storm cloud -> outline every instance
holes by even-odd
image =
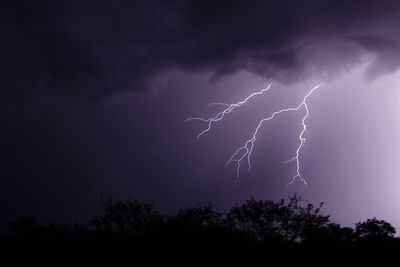
[[[368,71],[371,77],[394,71],[400,66],[398,28],[400,5],[399,1],[363,1],[359,0],[341,1],[318,0],[302,1],[167,1],[70,1],[58,2],[41,0],[37,1],[3,1],[1,5],[1,18],[2,42],[0,46],[2,61],[0,73],[2,82],[2,97],[10,99],[32,99],[65,95],[82,98],[107,96],[124,91],[144,91],[156,86],[155,80],[167,70],[208,71],[214,73],[212,80],[244,70],[283,83],[293,83],[312,75],[320,75],[329,78],[361,61],[366,53],[374,56]]]

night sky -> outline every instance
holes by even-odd
[[[25,0],[7,0],[0,3],[0,123],[1,149],[0,158],[0,220],[2,229],[6,222],[24,215],[35,215],[40,221],[83,222],[101,212],[100,194],[119,199],[130,198],[152,203],[163,212],[172,212],[179,208],[211,202],[219,209],[226,209],[253,196],[259,199],[281,199],[297,192],[312,203],[325,202],[324,211],[340,224],[348,225],[375,216],[400,227],[400,52],[400,2],[387,0],[362,0],[164,1],[81,0],[77,1]],[[308,99],[310,114],[306,122],[310,133],[300,156],[302,173],[309,186],[298,181],[290,186],[286,186],[295,172],[295,163],[281,164],[292,157],[296,149],[304,111],[282,115],[278,119],[265,124],[260,131],[252,156],[252,168],[250,172],[244,167],[237,182],[234,164],[224,168],[227,160],[252,134],[260,119],[283,107],[297,105],[311,88],[322,82],[326,83]],[[232,112],[195,143],[196,136],[206,125],[200,122],[183,122],[186,117],[215,115],[222,107],[206,107],[213,102],[234,103],[267,86],[271,82],[271,90]]]

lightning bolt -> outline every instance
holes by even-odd
[[[270,83],[267,87],[257,92],[253,93],[247,97],[243,100],[233,104],[221,103],[222,102],[208,104],[208,107],[215,105],[226,106],[227,108],[222,111],[218,113],[213,117],[208,118],[196,117],[187,118],[185,121],[186,122],[190,121],[197,120],[204,122],[208,124],[207,128],[202,131],[197,135],[196,140],[197,141],[201,136],[207,132],[212,129],[212,124],[217,122],[221,120],[225,117],[225,115],[229,114],[235,109],[239,107],[248,101],[255,96],[262,94],[270,89],[271,85]]]
[[[306,185],[308,184],[301,174],[300,157],[300,153],[305,144],[306,140],[305,134],[309,133],[307,128],[306,121],[310,113],[307,103],[308,98],[323,84],[319,84],[311,89],[303,98],[301,102],[295,107],[284,108],[274,112],[269,116],[260,120],[251,138],[246,141],[243,146],[239,147],[228,160],[225,166],[227,166],[233,162],[237,163],[236,172],[236,177],[239,178],[240,174],[240,169],[244,160],[248,161],[247,162],[249,172],[251,169],[251,157],[257,137],[259,131],[265,122],[272,120],[277,116],[283,113],[292,112],[296,112],[304,108],[305,114],[301,121],[302,129],[298,137],[299,141],[299,144],[296,150],[294,157],[283,163],[288,163],[294,161],[296,162],[296,173],[292,178],[288,185],[288,186],[295,182],[297,178]],[[204,134],[211,130],[213,124],[224,119],[225,115],[230,114],[235,109],[246,103],[248,101],[255,96],[265,93],[270,89],[271,85],[270,83],[267,87],[257,92],[251,94],[243,100],[233,104],[228,104],[219,102],[217,103],[212,103],[208,106],[217,105],[225,106],[227,108],[210,118],[194,117],[188,118],[184,121],[189,121],[198,120],[207,123],[207,127],[198,134],[196,138],[196,141]]]

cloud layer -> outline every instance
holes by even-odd
[[[170,1],[102,1],[69,1],[59,2],[41,0],[37,1],[2,1],[1,9],[3,40],[0,51],[2,59],[1,74],[3,99],[14,100],[67,96],[87,98],[107,96],[123,91],[144,91],[152,87],[159,76],[166,70],[203,71],[212,71],[214,80],[243,70],[285,83],[293,83],[311,75],[321,75],[325,78],[330,78],[364,59],[363,55],[368,54],[374,57],[366,76],[372,79],[382,74],[394,71],[400,67],[398,28],[400,5],[399,1],[324,0],[297,1],[293,0],[265,1]]]

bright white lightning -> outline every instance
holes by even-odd
[[[229,104],[218,102],[220,103],[211,103],[208,107],[215,105],[217,105],[226,106],[227,108],[222,111],[218,113],[213,117],[209,118],[196,117],[186,118],[185,122],[189,121],[198,120],[208,123],[208,127],[199,133],[197,137],[196,136],[196,141],[205,133],[209,131],[211,128],[213,123],[217,122],[223,119],[226,114],[230,114],[233,110],[239,107],[245,103],[253,97],[257,95],[259,95],[269,90],[269,89],[271,85],[270,83],[267,87],[257,92],[253,93],[247,97],[243,100],[233,104]]]
[[[299,144],[296,150],[295,155],[293,158],[285,162],[286,163],[293,161],[296,161],[296,174],[293,176],[291,181],[288,185],[293,184],[298,178],[307,186],[307,182],[303,178],[300,171],[300,151],[304,146],[306,139],[304,135],[308,132],[306,123],[305,123],[310,113],[307,103],[308,98],[323,84],[319,84],[310,90],[303,98],[300,104],[294,107],[286,108],[273,112],[270,116],[260,120],[251,138],[246,141],[243,146],[238,148],[234,154],[229,159],[225,165],[226,166],[233,162],[237,162],[236,174],[239,179],[241,164],[243,160],[247,159],[248,169],[251,170],[251,164],[250,157],[253,151],[254,145],[256,141],[258,132],[264,122],[272,120],[278,115],[282,113],[294,111],[298,111],[303,108],[305,109],[305,114],[301,120],[302,130],[298,136]],[[228,107],[221,112],[217,113],[214,117],[208,118],[195,117],[186,119],[185,121],[198,120],[208,123],[208,127],[199,134],[196,139],[197,140],[205,133],[211,129],[213,123],[217,122],[223,119],[225,115],[231,113],[235,108],[239,107],[253,97],[269,90],[271,83],[267,87],[257,92],[253,93],[243,100],[234,104],[218,103],[213,103],[209,105],[220,105]]]

